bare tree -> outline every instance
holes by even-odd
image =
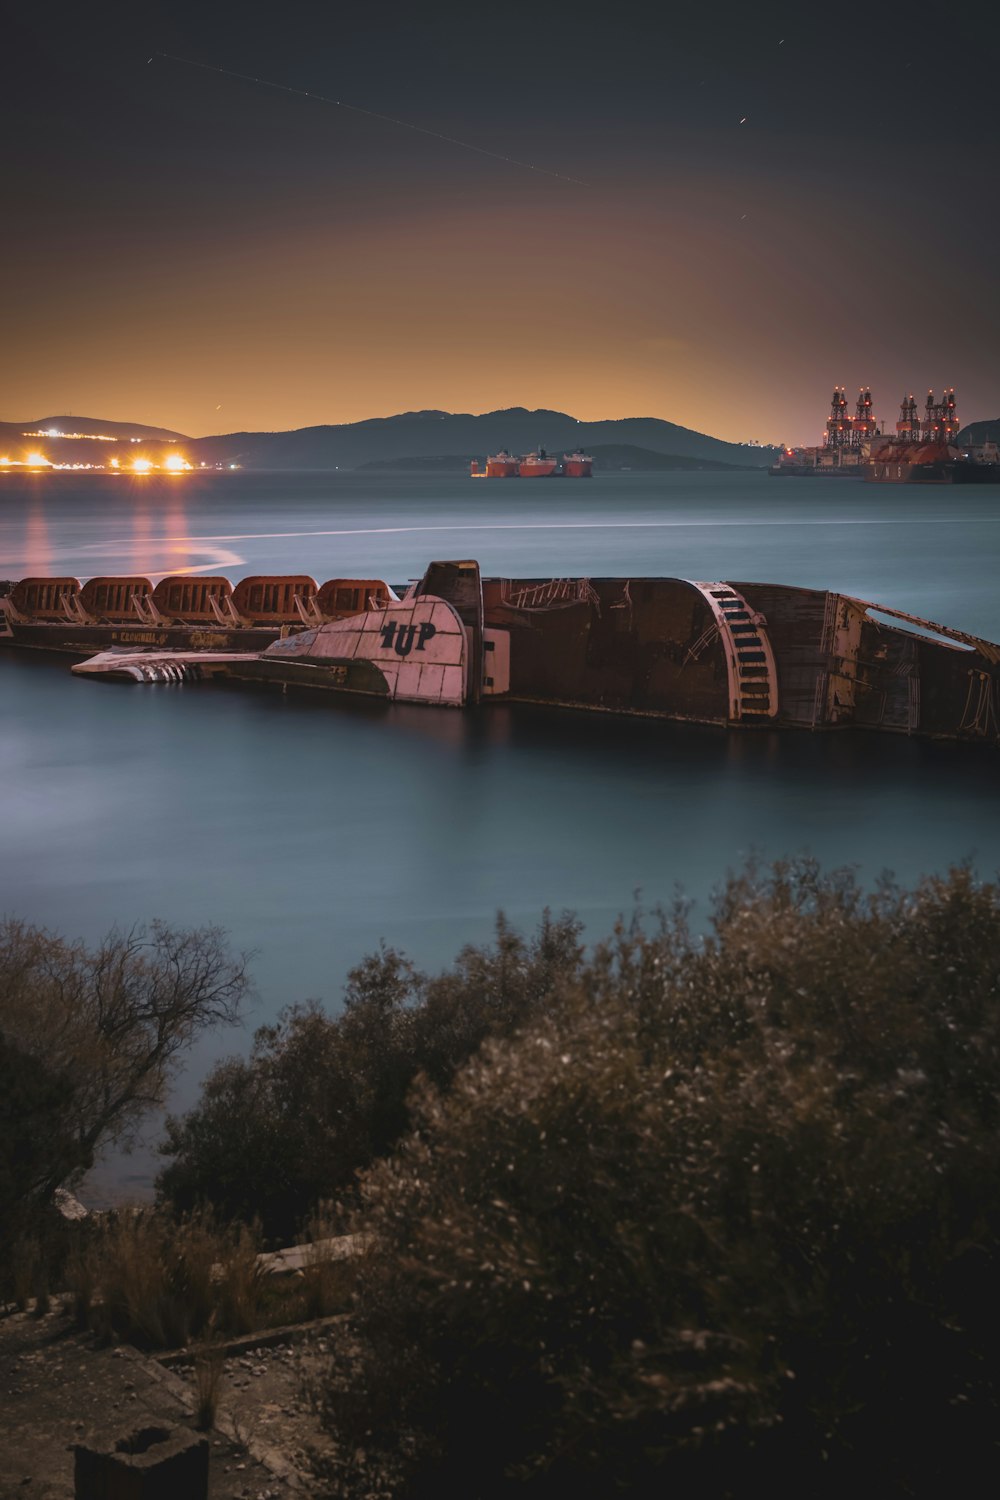
[[[35,1058],[71,1088],[73,1131],[81,1160],[91,1160],[102,1146],[128,1139],[149,1109],[162,1103],[179,1053],[209,1026],[235,1023],[250,985],[246,955],[233,955],[221,928],[174,929],[161,922],[110,932],[94,950],[18,920],[0,921],[0,1033],[23,1053]]]

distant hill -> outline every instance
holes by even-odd
[[[480,415],[425,411],[332,426],[319,426],[278,433],[235,433],[190,440],[187,451],[193,462],[236,464],[255,469],[352,469],[376,462],[434,459],[461,455],[465,463],[503,448],[525,453],[541,446],[556,454],[581,446],[591,453],[595,446],[632,446],[668,456],[766,468],[778,450],[729,443],[660,419],[642,417],[584,423],[563,412],[514,408]]]
[[[17,422],[0,422],[0,437],[9,440],[19,439],[24,433],[46,431],[53,429],[64,435],[75,434],[85,436],[107,436],[125,440],[134,438],[164,441],[188,441],[186,435],[162,428],[82,416],[63,415],[45,417]]]
[[[407,456],[396,458],[370,460],[357,466],[358,472],[397,472],[468,473],[470,466],[470,458],[463,454],[451,455]]]
[[[194,438],[166,429],[80,416],[56,416],[0,425],[0,439],[6,447],[23,446],[25,432],[56,428],[62,434],[94,434],[153,442],[183,442],[185,455],[195,464],[238,464],[246,469],[297,470],[354,469],[377,464],[463,467],[503,448],[522,454],[543,446],[555,455],[581,447],[607,467],[653,467],[652,454],[669,461],[665,467],[677,467],[681,461],[759,468],[770,465],[779,449],[735,445],[658,418],[640,417],[582,423],[566,413],[517,407],[478,415],[426,410],[344,424],[316,426],[281,432],[241,432]],[[52,458],[86,461],[101,445],[67,436],[49,440]]]
[[[22,422],[0,422],[0,456],[19,461],[33,450],[38,450],[52,463],[85,465],[106,463],[113,453],[121,462],[128,462],[140,455],[158,460],[166,444],[183,443],[186,449],[189,440],[182,434],[156,427],[89,417],[64,415],[29,419]],[[60,436],[31,437],[25,434],[48,433],[55,430]],[[117,442],[95,441],[94,438],[115,438]],[[130,444],[126,454],[122,454],[121,444]]]
[[[740,463],[664,453],[630,444],[596,444],[589,450],[594,460],[594,471],[619,471],[627,469],[637,472],[697,471],[728,471],[758,469],[763,465],[748,458]],[[755,453],[761,450],[738,448],[739,453]]]
[[[633,445],[593,445],[589,451],[594,460],[594,472],[630,470],[637,472],[716,470],[724,471],[758,467],[750,464],[737,465],[716,460],[701,459],[665,454]],[[371,460],[358,466],[358,471],[445,473],[468,473],[470,461],[466,455],[405,456],[400,458]]]
[[[992,442],[1000,444],[1000,418],[971,423],[960,431],[956,440],[956,447],[965,447],[979,445],[985,442]]]

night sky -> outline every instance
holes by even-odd
[[[153,423],[193,434],[338,422],[426,407],[475,412],[513,405],[556,407],[582,418],[657,415],[731,440],[817,441],[833,384],[873,386],[878,414],[894,424],[903,390],[955,385],[963,421],[1000,415],[1000,177],[1000,24],[963,7],[827,6],[701,5],[496,5],[137,4],[32,9],[4,22],[1,419],[18,420],[66,412]],[[380,119],[154,56],[159,51],[323,94],[467,142],[476,152]]]

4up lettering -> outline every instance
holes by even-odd
[[[436,626],[429,621],[420,622],[419,626],[414,624],[404,625],[394,621],[381,627],[382,646],[388,649],[393,648],[398,656],[405,657],[414,649],[414,640],[416,636],[415,650],[423,650],[426,644],[436,633]]]

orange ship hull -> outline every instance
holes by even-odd
[[[523,460],[520,464],[520,477],[550,477],[556,472],[557,464],[556,459],[532,460]]]
[[[518,477],[520,469],[518,461],[514,459],[491,457],[487,459],[486,472],[486,477]]]
[[[592,477],[592,458],[564,455],[563,464],[565,477]]]

